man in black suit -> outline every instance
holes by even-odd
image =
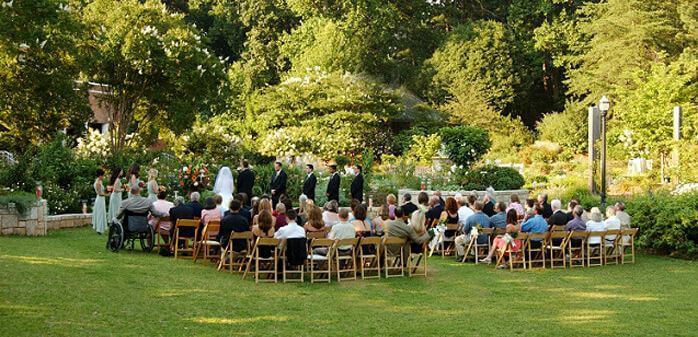
[[[252,222],[251,207],[246,207],[245,205],[246,197],[244,193],[239,193],[234,196],[234,199],[238,201],[240,203],[241,207],[239,211],[239,214],[246,218],[248,220],[248,224]],[[224,216],[226,216],[231,213],[230,208],[229,209],[229,210],[225,212]]]
[[[551,206],[553,213],[549,220],[549,224],[552,226],[562,226],[566,225],[568,221],[568,217],[567,213],[563,212],[561,208],[561,200],[555,199],[551,202]]]
[[[327,186],[326,195],[328,201],[334,200],[339,202],[339,192],[340,186],[341,180],[340,182],[341,177],[337,171],[337,166],[338,165],[334,164],[329,165],[329,170],[331,174],[330,179]]]
[[[192,208],[194,217],[200,218],[203,209],[203,205],[200,202],[200,196],[199,192],[192,192],[190,195],[190,201],[191,202],[187,203],[187,206]]]
[[[170,228],[170,237],[174,238],[175,227],[178,219],[194,219],[194,211],[191,207],[187,206],[184,202],[184,197],[179,196],[175,199],[174,204],[175,206],[169,210],[169,215],[172,225]],[[189,228],[185,228],[190,231],[187,233],[183,232],[182,235],[187,236],[192,236],[195,234]]]
[[[305,170],[307,175],[304,181],[302,189],[302,193],[309,199],[315,201],[315,191],[317,182],[317,178],[314,174],[314,166],[311,164],[307,164]]]
[[[350,190],[351,199],[360,201],[358,202],[363,202],[363,189],[364,181],[362,173],[362,169],[361,165],[355,165],[354,169],[355,173],[355,177],[352,182]]]
[[[280,196],[286,194],[287,174],[282,169],[282,163],[278,161],[274,165],[275,172],[272,176],[270,185],[271,189],[273,207],[275,207],[279,200]]]
[[[244,205],[250,206],[250,201],[252,197],[252,193],[255,180],[255,173],[250,169],[248,160],[243,160],[241,169],[239,172],[236,187],[238,193],[243,193],[247,196],[247,200]]]
[[[250,230],[249,222],[245,217],[240,214],[241,204],[238,200],[234,199],[230,202],[230,210],[222,220],[221,218],[220,229],[215,239],[220,242],[224,248],[227,246],[230,237],[233,232],[245,232]],[[233,250],[238,252],[244,249],[245,239],[238,240],[236,239],[233,243]]]
[[[546,194],[539,194],[538,197],[538,202],[539,204],[543,209],[542,215],[544,219],[548,219],[552,216],[553,212],[551,206],[548,202],[548,195]]]
[[[406,215],[411,216],[412,213],[418,209],[418,208],[415,204],[411,202],[411,197],[412,197],[410,193],[406,193],[403,197],[403,205],[401,206],[405,214]]]

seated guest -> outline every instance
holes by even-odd
[[[463,196],[457,198],[459,208],[458,211],[459,225],[464,228],[466,220],[475,213],[472,208],[471,208],[475,201],[476,201],[476,197],[471,195],[467,197]]]
[[[280,203],[283,203],[286,211],[292,209],[293,209],[292,201],[286,194],[282,194],[279,200]]]
[[[568,203],[567,216],[567,222],[572,221],[574,218],[574,209],[577,205],[577,202],[573,200],[572,200]]]
[[[619,202],[615,204],[616,213],[616,217],[619,219],[621,226],[622,229],[626,229],[631,228],[631,218],[628,213],[625,212],[625,207],[624,203],[620,202]]]
[[[513,233],[519,231],[518,220],[518,214],[515,209],[509,209],[505,215],[506,233]],[[493,241],[492,249],[489,250],[488,256],[481,261],[487,264],[491,263],[492,258],[495,252],[506,248],[506,241],[504,240],[503,235],[498,235]],[[511,251],[516,252],[521,248],[522,244],[521,240],[517,239],[513,239],[511,243]],[[503,203],[499,203],[496,205],[503,205]]]
[[[239,200],[234,199],[230,202],[229,210],[221,221],[220,229],[215,239],[220,242],[223,247],[227,247],[230,237],[233,232],[245,232],[250,231],[250,226],[247,218],[240,213],[242,205]],[[245,249],[245,239],[234,240],[232,249],[237,252],[241,251]]]
[[[616,215],[616,211],[614,205],[606,208],[606,216],[607,218],[604,223],[605,225],[605,230],[621,230],[621,223],[619,219]],[[608,243],[612,243],[615,239],[617,235],[609,235],[604,237]]]
[[[544,193],[538,195],[538,203],[543,209],[543,215],[542,213],[543,218],[547,220],[547,219],[551,217],[553,213],[551,205],[548,202],[548,195]]]
[[[537,204],[535,199],[527,199],[526,202],[525,213],[526,211],[523,221],[525,221],[534,216],[535,216],[535,213],[534,208],[535,208]]]
[[[177,196],[179,197],[175,198],[174,207],[169,210],[170,221],[173,225],[170,230],[170,236],[174,237],[175,231],[175,227],[179,219],[194,219],[194,210],[190,207],[186,205],[182,196]],[[193,237],[194,233],[193,229],[189,227],[185,227],[180,230],[180,235],[187,237]]]
[[[561,201],[557,199],[553,199],[551,203],[551,207],[553,213],[549,220],[551,226],[563,226],[567,224],[568,220],[567,214],[561,210]]]
[[[248,224],[252,222],[252,217],[251,208],[246,207],[247,198],[245,194],[243,193],[239,193],[234,196],[234,199],[239,201],[242,205],[238,213],[244,217],[248,220]],[[228,212],[229,211],[226,211],[226,216]]]
[[[340,221],[339,220],[338,213],[339,209],[338,204],[336,200],[331,200],[325,204],[323,214],[323,220],[326,226],[331,227]]]
[[[123,201],[116,217],[122,221],[122,225],[126,228],[128,228],[128,218],[126,215],[134,214],[145,215],[149,214],[156,217],[160,217],[167,216],[167,213],[160,213],[153,205],[153,201],[143,197],[140,195],[141,189],[138,184],[133,184],[130,190],[132,195]]]
[[[354,227],[348,220],[349,216],[349,212],[345,209],[341,209],[338,214],[339,221],[337,224],[333,225],[328,235],[328,239],[348,239],[355,238],[356,234]],[[351,250],[351,246],[345,246],[338,246],[340,256],[341,255],[346,254],[350,254]],[[327,248],[317,248],[312,252],[319,255],[327,255]]]
[[[587,210],[585,208],[584,211],[581,217],[582,220],[586,223],[590,218],[589,212],[585,211]],[[583,206],[579,200],[575,198],[571,199],[571,202],[575,202],[578,205],[582,205],[583,208]]]
[[[319,207],[313,206],[307,212],[307,219],[303,227],[308,232],[326,232],[327,228],[322,218],[322,211]]]
[[[305,201],[304,205],[297,214],[297,220],[296,220],[299,225],[304,226],[306,221],[307,221],[310,211],[315,208],[315,205],[313,200],[309,199]]]
[[[433,195],[438,197],[439,202],[441,205],[445,205],[445,201],[442,197],[441,191],[437,191],[439,190],[433,192]]]
[[[357,206],[361,205],[361,203],[360,201],[356,199],[352,199],[350,203],[349,220],[348,218],[349,222],[350,222],[354,220],[354,211]]]
[[[377,234],[384,233],[386,229],[387,222],[389,219],[389,210],[387,205],[382,205],[379,210],[378,214],[379,215],[372,220],[372,221],[374,228],[374,234]]]
[[[362,235],[370,234],[373,230],[372,225],[367,218],[367,210],[365,206],[360,204],[360,205],[356,206],[354,210],[354,218],[351,222],[357,234]]]
[[[262,198],[259,203],[258,212],[253,218],[253,222],[252,223],[253,225],[257,225],[259,216],[262,212],[266,211],[273,215],[272,208],[272,203],[271,199],[267,198]],[[276,219],[274,216],[273,219],[272,224],[275,225]]]
[[[222,204],[223,200],[222,196],[218,194],[217,194],[213,196],[214,201],[216,205],[216,209],[218,209],[219,210],[221,214],[221,218],[222,218],[227,210]]]
[[[395,237],[402,238],[407,240],[406,245],[412,245],[412,252],[419,252],[422,244],[429,241],[434,235],[434,231],[426,231],[420,235],[413,226],[407,225],[404,220],[405,215],[403,210],[400,206],[395,209],[396,220],[389,221],[387,231],[385,232],[388,237]],[[399,250],[394,249],[390,251],[394,254],[399,254]]]
[[[455,198],[451,197],[447,197],[445,201],[445,206],[443,211],[440,217],[440,222],[444,222],[447,224],[455,225],[459,224],[458,204]],[[443,237],[450,238],[456,235],[456,230],[446,230]],[[426,230],[425,228],[420,232],[425,232]]]
[[[258,224],[252,227],[252,231],[253,235],[257,238],[270,238],[274,237],[274,218],[271,212],[267,210],[262,210],[258,215],[257,220]],[[271,257],[273,248],[269,246],[265,246],[260,248],[259,253],[261,257],[266,258]],[[267,199],[271,204],[271,200]]]
[[[305,207],[306,203],[308,200],[307,196],[305,194],[301,194],[299,197],[299,207],[296,209],[295,210],[297,215],[301,215],[302,214]]]
[[[251,199],[251,203],[250,212],[253,219],[255,215],[259,214],[259,206],[260,198],[258,197],[254,197]]]
[[[490,218],[482,212],[484,207],[483,201],[475,201],[473,206],[474,214],[468,217],[462,230],[463,234],[456,237],[455,241],[457,253],[461,256],[465,255],[465,248],[469,243],[471,239],[471,232],[473,228],[490,228],[491,226]],[[489,239],[489,235],[479,234],[477,237],[477,244],[486,244]]]
[[[297,215],[294,209],[291,209],[286,212],[287,221],[287,225],[282,227],[275,233],[274,237],[279,239],[305,238],[305,232],[304,228],[299,225],[296,221]]]
[[[410,193],[405,193],[403,196],[403,203],[402,208],[403,206],[403,211],[409,216],[415,211],[417,210],[417,206],[413,203],[412,204],[411,199],[412,197]]]
[[[277,231],[282,227],[287,225],[287,214],[286,216],[287,209],[284,203],[280,202],[276,205],[275,220],[275,226],[274,226]]]
[[[160,189],[157,195],[157,200],[153,203],[153,207],[159,212],[165,214],[169,214],[170,209],[174,207],[173,203],[166,200],[167,193],[164,189]],[[172,227],[171,221],[161,221],[157,218],[151,217],[150,224],[154,227],[159,224],[159,229],[162,235],[168,235]],[[168,242],[166,237],[165,242]]]
[[[194,217],[199,218],[201,218],[201,214],[203,209],[203,205],[200,202],[200,194],[197,192],[192,192],[190,195],[190,202],[186,205],[191,208],[192,208],[194,216]]]
[[[543,217],[544,211],[543,207],[539,205],[535,205],[533,209],[533,216],[528,219],[521,224],[521,232],[534,233],[543,233],[547,232],[548,228],[548,223]],[[531,248],[538,248],[542,245],[540,240],[532,240],[531,243]]]
[[[439,196],[433,194],[429,201],[429,210],[426,214],[426,226],[429,227],[433,226],[434,221],[439,219],[444,210],[444,206],[445,205],[441,204]]]
[[[576,205],[572,211],[573,215],[573,219],[566,224],[565,229],[567,231],[586,231],[586,224],[581,218],[584,211],[581,205]]]
[[[215,220],[219,220],[222,218],[220,209],[218,209],[213,197],[207,197],[204,204],[204,209],[202,210],[201,217],[201,224],[206,225],[211,221]]]
[[[525,216],[525,210],[523,206],[521,205],[519,197],[517,194],[512,194],[510,197],[510,202],[506,210],[507,214],[510,209],[512,209],[516,210],[518,216],[522,217]]]
[[[483,213],[487,215],[488,217],[492,217],[496,212],[495,212],[494,208],[496,200],[494,200],[494,189],[490,187],[488,187],[485,195],[483,198],[483,202],[484,206],[483,209]]]
[[[496,214],[490,217],[490,221],[493,228],[505,228],[507,224],[507,213],[505,213],[506,205],[502,202],[500,202],[495,204],[494,210]]]
[[[388,194],[386,198],[386,202],[388,206],[389,212],[389,216],[391,220],[395,219],[394,209],[395,210],[397,206],[396,203],[397,203],[396,196],[392,194]]]
[[[606,230],[606,227],[603,218],[602,214],[599,208],[593,207],[590,214],[590,220],[586,224],[586,232],[602,232]],[[591,237],[587,240],[589,244],[600,244],[601,238],[597,236],[595,237]]]

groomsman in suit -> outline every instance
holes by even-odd
[[[363,189],[364,181],[362,173],[362,169],[361,165],[355,165],[354,169],[355,173],[355,177],[352,182],[350,192],[351,198],[359,201],[363,203]]]
[[[272,199],[273,206],[276,207],[277,204],[281,195],[286,195],[287,174],[282,169],[282,163],[278,161],[274,165],[275,172],[272,176],[270,185],[271,189]]]
[[[237,193],[245,193],[247,197],[245,203],[246,207],[251,205],[252,194],[255,178],[255,173],[250,169],[248,160],[243,160],[242,164],[242,168],[239,173],[238,178],[236,185]]]
[[[330,164],[329,169],[331,174],[330,179],[327,186],[326,196],[328,201],[335,200],[339,203],[339,193],[341,178],[337,170],[337,164]]]
[[[302,193],[309,199],[315,201],[315,190],[317,182],[317,178],[314,174],[314,166],[311,164],[307,164],[305,170],[307,175],[304,181],[302,189]]]

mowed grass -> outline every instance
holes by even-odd
[[[361,336],[365,335],[414,336],[526,335],[605,336],[625,335],[642,336],[695,336],[698,319],[698,266],[694,262],[639,254],[637,264],[586,269],[515,272],[493,270],[490,266],[457,263],[438,257],[430,258],[430,277],[371,280],[324,284],[261,284],[187,260],[175,260],[137,251],[114,253],[104,250],[104,238],[86,228],[55,232],[44,238],[0,237],[0,336],[229,336],[233,335],[296,336]]]

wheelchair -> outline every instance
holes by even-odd
[[[122,249],[127,249],[134,250],[136,241],[139,241],[142,250],[147,253],[151,252],[154,246],[154,242],[155,234],[153,229],[148,222],[147,213],[143,214],[126,211],[123,218],[123,223],[114,217],[110,223],[107,239],[106,248],[113,252],[117,252]]]

